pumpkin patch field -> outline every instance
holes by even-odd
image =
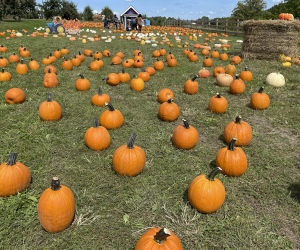
[[[241,57],[241,37],[195,32],[190,30],[152,27],[141,36],[124,31],[114,33],[112,29],[102,31],[98,28],[84,29],[79,36],[73,34],[73,40],[63,34],[53,38],[54,34],[30,36],[35,27],[45,26],[45,21],[1,23],[0,50],[0,241],[0,249],[71,249],[146,250],[161,244],[160,249],[300,249],[300,140],[300,102],[299,65],[292,63],[288,66],[279,61],[248,60]],[[21,31],[22,36],[10,36],[12,30]]]

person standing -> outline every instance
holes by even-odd
[[[117,28],[118,30],[118,18],[115,14],[113,18],[113,22],[116,30]]]
[[[138,31],[141,32],[142,26],[142,16],[140,13],[137,18],[135,19],[137,19]]]

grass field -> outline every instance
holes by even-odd
[[[180,238],[184,250],[211,249],[300,249],[300,166],[299,162],[300,104],[299,66],[283,67],[281,63],[273,61],[244,60],[236,67],[239,74],[247,66],[253,74],[253,80],[246,83],[246,92],[241,95],[231,95],[229,89],[217,86],[211,72],[216,65],[225,67],[228,63],[213,58],[214,65],[209,70],[211,74],[207,79],[197,79],[199,86],[198,93],[190,96],[183,92],[183,84],[201,69],[204,57],[199,53],[199,62],[191,62],[182,54],[183,48],[161,45],[176,56],[178,66],[174,68],[165,67],[163,71],[156,72],[146,84],[145,90],[138,92],[131,90],[128,82],[113,87],[100,80],[112,72],[121,73],[122,65],[110,66],[111,58],[103,58],[104,66],[100,71],[91,71],[85,66],[94,60],[87,57],[81,66],[70,71],[61,70],[62,58],[53,64],[58,70],[59,87],[47,89],[43,86],[43,70],[42,59],[58,48],[68,47],[69,51],[68,59],[87,48],[94,52],[109,49],[113,56],[120,51],[125,52],[125,58],[133,58],[133,53],[139,44],[132,40],[122,40],[118,38],[109,43],[102,41],[83,44],[79,41],[70,42],[66,37],[58,38],[24,37],[7,40],[0,36],[0,43],[10,50],[0,54],[6,58],[18,49],[21,43],[29,49],[32,58],[39,62],[41,69],[20,76],[15,72],[16,64],[11,63],[5,69],[12,74],[12,81],[0,83],[0,163],[7,162],[10,152],[18,152],[18,160],[31,170],[32,182],[28,189],[17,195],[0,199],[0,249],[88,249],[125,250],[133,249],[139,238],[151,227],[167,227]],[[224,183],[226,191],[226,200],[217,212],[210,214],[200,214],[188,203],[187,192],[190,183],[197,175],[208,174],[213,167],[217,152],[226,145],[223,140],[223,130],[226,125],[238,115],[249,123],[253,131],[252,144],[243,148],[248,160],[248,168],[245,174],[238,178],[229,178],[221,174],[216,177]],[[40,225],[37,210],[38,200],[43,191],[50,186],[53,176],[59,177],[62,183],[74,192],[76,207],[74,222],[65,230],[56,234],[47,233]],[[124,115],[124,125],[118,129],[110,130],[111,144],[106,150],[95,152],[85,146],[84,137],[86,130],[92,126],[94,117],[98,117],[108,108],[91,105],[91,97],[97,93],[99,86],[110,96],[112,105]],[[127,142],[133,132],[137,133],[135,144],[146,152],[146,165],[141,174],[135,177],[123,177],[116,174],[112,168],[112,155],[116,149]],[[184,117],[199,133],[199,142],[191,151],[180,150],[173,146],[171,140],[174,129],[181,124]],[[174,101],[182,111],[176,122],[163,122],[157,117],[159,105],[156,94],[163,88],[170,88],[174,94]],[[61,105],[63,115],[61,120],[54,122],[42,122],[38,113],[39,106],[46,98],[48,92],[52,92],[52,98]],[[272,101],[269,108],[262,111],[252,109],[249,104],[251,95],[262,86]],[[225,114],[217,115],[208,111],[208,101],[217,91],[226,98],[229,104]],[[9,29],[34,31],[33,27],[45,26],[46,21],[24,21],[19,23],[11,22],[0,22],[0,32]],[[3,98],[6,91],[14,87],[20,87],[26,94],[26,101],[19,105],[8,105]],[[277,89],[265,84],[266,76],[272,72],[281,72],[287,81],[284,87]],[[75,88],[75,81],[79,78],[77,73],[82,73],[91,83],[91,89],[80,93]],[[139,47],[144,55],[145,67],[153,66],[155,60],[152,56],[154,48],[147,44]],[[230,36],[232,48],[227,51],[229,56],[240,55],[241,49],[234,49],[240,37]],[[139,73],[141,69],[131,68],[126,71],[132,76]],[[196,41],[203,44],[204,36]],[[29,57],[23,60],[28,65]],[[186,35],[182,41],[189,41]]]

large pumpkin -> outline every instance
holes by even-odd
[[[136,137],[136,133],[133,133],[130,137],[127,145],[124,145],[120,147],[114,152],[113,157],[113,168],[117,174],[124,176],[135,176],[139,174],[143,169],[146,161],[146,156],[144,150],[139,147],[134,145],[134,141]]]
[[[151,228],[140,238],[135,247],[134,250],[183,250],[181,243],[179,239],[171,230],[164,228]]]
[[[24,91],[19,88],[10,88],[5,94],[5,101],[10,104],[19,103],[21,103],[25,101],[25,95]]]
[[[67,228],[71,223],[74,217],[75,213],[75,201],[74,196],[71,190],[67,187],[63,185],[60,185],[60,181],[57,177],[54,177],[51,183],[51,187],[45,190],[40,197],[38,205],[38,213],[40,222],[43,228],[47,231],[52,233],[56,233],[61,231]]]
[[[218,114],[225,113],[225,112],[227,108],[227,102],[226,98],[222,96],[218,93],[216,95],[211,98],[209,102],[208,109],[212,112]]]
[[[183,119],[183,125],[181,125],[177,126],[173,133],[172,141],[175,146],[181,149],[183,149],[187,150],[192,148],[197,144],[198,140],[198,133],[196,129],[187,122],[187,120]]]
[[[94,126],[89,128],[86,132],[85,135],[84,139],[87,146],[91,149],[97,151],[101,151],[109,147],[110,143],[110,135],[106,128],[103,126],[99,126],[99,123],[97,118],[94,118]]]
[[[261,87],[257,93],[254,93],[251,97],[250,106],[254,109],[262,110],[268,108],[268,107],[270,103],[270,99],[268,95],[264,93],[263,94],[264,87]]]
[[[266,83],[275,87],[281,87],[285,85],[285,79],[283,75],[278,72],[274,73],[271,73],[267,76],[266,81]]]
[[[215,160],[216,166],[221,168],[222,170],[222,174],[233,177],[242,175],[246,172],[247,166],[247,159],[245,154],[241,147],[234,147],[234,145],[237,140],[236,138],[233,138],[229,144],[229,146],[224,148],[220,149],[217,155]]]
[[[81,77],[80,78],[76,80],[75,85],[76,90],[80,91],[84,91],[90,89],[90,84],[89,80],[88,80],[85,78],[84,77],[82,74],[77,74]]]
[[[241,120],[241,116],[237,116],[235,120],[236,121],[229,122],[226,126],[223,133],[224,139],[228,145],[234,137],[238,139],[236,143],[234,144],[237,146],[245,146],[250,144],[252,139],[252,130],[250,126],[247,122]]]
[[[26,166],[19,162],[16,162],[17,153],[11,153],[9,157],[8,162],[2,163],[0,166],[0,197],[4,197],[17,194],[17,192],[21,192],[22,191],[29,186],[31,179],[31,175],[29,170]]]
[[[93,95],[92,99],[91,100],[92,104],[98,106],[103,106],[106,104],[104,103],[108,103],[110,102],[110,98],[107,94],[103,94],[102,92],[102,88],[100,85],[98,92],[98,94]]]
[[[225,199],[225,189],[221,181],[214,177],[223,170],[221,168],[217,167],[208,175],[203,174],[198,176],[194,178],[189,187],[188,192],[188,197],[190,204],[200,212],[203,213],[211,213],[217,211],[222,205]]]
[[[198,91],[198,83],[199,82],[195,81],[198,77],[197,75],[195,76],[191,79],[187,80],[184,85],[184,92],[190,95],[196,94]]]
[[[161,103],[167,102],[170,98],[172,99],[174,98],[174,94],[173,93],[170,89],[166,88],[163,89],[162,88],[158,94],[158,101]]]

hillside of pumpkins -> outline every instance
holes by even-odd
[[[168,27],[150,27],[143,30],[143,37],[139,42],[131,38],[138,34],[125,31],[113,33],[113,29],[99,31],[102,27],[83,27],[80,36],[74,35],[75,40],[71,41],[66,35],[39,36],[37,28],[46,26],[44,20],[18,23],[1,22],[0,31],[5,33],[0,38],[0,56],[8,60],[13,53],[19,57],[20,62],[11,62],[5,66],[4,59],[0,58],[0,66],[5,70],[0,75],[0,125],[1,129],[0,160],[0,192],[5,193],[8,183],[13,187],[18,171],[5,176],[3,169],[15,164],[13,160],[26,166],[30,172],[31,179],[20,178],[25,187],[15,195],[0,198],[0,248],[7,249],[151,249],[135,245],[150,228],[166,228],[178,237],[176,249],[300,249],[300,194],[299,135],[300,131],[299,82],[299,66],[293,63],[287,68],[279,61],[247,60],[241,57],[242,36],[214,34],[186,29],[172,29]],[[217,203],[214,213],[195,208],[195,203],[201,199],[201,194],[189,192],[190,183],[199,175],[208,175],[226,160],[215,159],[218,153],[223,148],[235,153],[241,148],[246,158],[247,167],[237,177],[220,173],[210,180],[204,178],[209,184],[201,189],[207,196],[199,206],[210,207]],[[252,80],[242,80],[246,90],[234,95],[229,85],[221,87],[213,73],[216,67],[226,68],[237,55],[234,65],[233,81],[247,68],[252,74]],[[224,130],[227,124],[236,120],[238,116],[252,128],[240,134],[236,143],[248,140],[248,145],[236,146],[234,151],[228,150],[228,139],[224,140]],[[106,119],[101,120],[100,116],[112,107],[92,105],[92,97],[98,94],[99,88],[110,97],[109,103],[122,114],[123,118],[115,118],[116,128]],[[86,132],[100,121],[101,126],[107,125],[110,142],[102,136],[99,140],[108,143],[99,150],[92,150],[93,144],[88,144]],[[133,149],[141,148],[145,154],[134,152],[134,164],[129,166],[122,162],[122,156],[115,154],[116,150],[127,143],[134,132],[136,134]],[[61,184],[72,192],[56,198],[39,199],[44,191],[50,188],[53,177],[59,178]],[[135,90],[132,81],[144,69],[154,66],[158,59],[164,65],[147,81],[135,83],[141,91]],[[71,216],[64,230],[52,234],[50,227],[64,222],[42,217],[42,213],[53,213],[55,218],[61,218],[60,214],[70,212]],[[253,94],[257,93],[261,87],[270,100],[269,105],[260,110],[252,107],[250,103]],[[25,93],[25,101],[18,104],[9,104],[9,99],[5,100],[6,92],[13,88],[19,88]],[[53,77],[50,81],[55,87],[44,87],[45,67],[50,65],[57,69],[57,85]],[[227,100],[227,105],[220,103],[217,108],[225,110],[218,114],[209,110],[209,102],[217,93]],[[189,130],[182,125],[186,122],[197,131],[189,137],[173,138],[175,129]],[[173,92],[172,103],[159,103],[157,94],[165,87]],[[47,105],[47,93],[61,108],[61,117],[58,110],[42,111],[40,107],[42,103]],[[70,70],[62,68],[64,61],[70,61],[80,53],[84,56],[84,61]],[[165,111],[175,117],[164,120],[158,115],[165,105],[178,105],[178,111]],[[195,94],[185,93],[185,85],[188,80],[199,84]],[[31,58],[39,64],[39,70],[16,68],[22,61],[28,68]],[[127,82],[118,82],[111,73],[121,74],[123,68],[130,78]],[[48,59],[49,55],[65,49],[69,51],[54,62]],[[97,70],[93,71],[96,52],[100,52],[103,65]],[[132,168],[135,163],[143,164],[132,176],[126,176],[126,167]],[[139,53],[142,68],[127,64],[128,59],[133,59]],[[86,90],[78,90],[78,81],[82,77],[90,82]],[[232,155],[232,164],[245,164],[245,159]],[[178,64],[168,64],[166,57],[170,51]],[[285,80],[275,75],[275,80],[265,81],[270,73],[280,73]],[[22,36],[7,39],[13,30],[22,31]],[[198,58],[191,60],[186,56],[187,50],[193,50]],[[178,148],[185,143],[194,143],[190,149]],[[5,72],[11,73],[11,80],[1,78]],[[219,60],[222,53],[228,54],[228,60]],[[56,121],[46,121],[53,114],[58,116]],[[166,50],[166,55],[152,53],[162,49]],[[124,54],[120,64],[114,56]],[[101,39],[92,42],[87,38],[96,36]],[[229,47],[213,46],[217,44],[225,44],[225,38]],[[205,56],[205,50],[204,45],[211,48]],[[75,210],[70,198],[74,194]],[[107,43],[107,36],[116,36]],[[212,60],[204,66],[206,57]],[[30,54],[28,58],[24,51],[24,47]],[[279,88],[271,84],[283,84]],[[225,189],[226,197],[222,191],[222,185]],[[36,32],[36,36],[31,36],[31,32]],[[87,36],[85,44],[82,36]],[[104,56],[106,49],[110,54]]]

